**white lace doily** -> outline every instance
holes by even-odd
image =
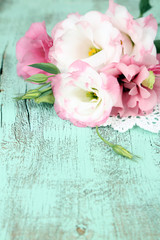
[[[105,124],[102,125],[105,126],[111,126],[114,130],[118,130],[120,132],[124,132],[130,129],[134,126],[139,126],[139,127],[154,133],[158,133],[160,130],[160,105],[157,105],[154,109],[152,113],[144,116],[130,117],[126,117],[122,118],[118,117],[109,117],[109,118]]]

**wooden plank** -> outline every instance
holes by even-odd
[[[78,11],[84,13],[92,9],[104,11],[107,1],[86,0],[85,4],[77,0],[59,1],[50,0],[46,1],[17,0],[0,2],[0,30],[3,34],[0,39],[0,55],[2,70],[0,82],[0,89],[5,90],[0,92],[1,119],[0,136],[0,238],[2,240],[69,240],[75,239],[110,240],[156,240],[160,239],[160,145],[160,134],[152,134],[136,127],[125,133],[121,134],[107,127],[101,129],[102,134],[110,141],[121,143],[124,147],[141,156],[139,163],[132,162],[115,155],[96,135],[95,129],[85,128],[78,128],[58,118],[55,113],[53,107],[44,104],[36,105],[32,101],[16,102],[12,99],[17,94],[25,92],[31,85],[26,83],[16,75],[16,68],[15,45],[17,41],[25,32],[33,22],[46,20],[49,33],[55,23],[65,18],[68,13]],[[131,3],[124,0],[120,2],[127,5],[132,13],[138,16],[137,0]],[[158,0],[153,2],[155,12],[158,17]]]

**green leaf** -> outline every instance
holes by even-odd
[[[156,47],[157,53],[160,53],[160,40],[155,40],[154,43]]]
[[[28,66],[32,67],[37,68],[49,73],[55,74],[59,74],[60,72],[60,70],[54,65],[50,63],[39,63],[30,65]]]
[[[140,17],[142,17],[144,13],[148,11],[148,10],[152,8],[151,4],[150,6],[149,0],[140,0],[139,6],[140,12]]]
[[[47,81],[48,80],[48,76],[47,76],[43,74],[35,74],[37,75],[32,75],[32,76],[26,79],[26,81],[38,83],[43,83]]]

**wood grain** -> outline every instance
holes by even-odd
[[[91,240],[160,240],[160,134],[153,134],[136,127],[122,134],[115,131],[108,127],[100,129],[101,133],[110,141],[120,144],[141,157],[138,163],[133,162],[116,155],[97,137],[95,129],[85,128],[78,128],[58,118],[55,113],[53,107],[46,104],[37,105],[30,101],[17,102],[13,99],[17,94],[24,93],[27,89],[31,88],[31,84],[26,84],[16,73],[16,62],[15,50],[16,42],[24,35],[31,23],[45,20],[49,34],[55,24],[66,17],[68,13],[78,11],[82,14],[92,9],[104,12],[107,7],[107,2],[103,0],[88,0],[84,2],[76,0],[58,1],[51,0],[45,1],[39,0],[35,1],[27,0],[7,1],[0,1],[0,30],[1,34],[0,41],[0,116],[0,240]],[[138,0],[132,1],[123,0],[118,3],[126,4],[134,16],[138,16]],[[154,0],[151,5],[155,6],[152,10],[160,21],[159,11],[160,7],[159,0]]]

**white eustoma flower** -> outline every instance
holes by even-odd
[[[116,78],[111,76],[108,77],[105,73],[97,73],[91,66],[86,63],[82,61],[78,60],[72,64],[69,68],[69,72],[57,75],[53,78],[52,83],[53,91],[55,99],[54,107],[56,112],[59,117],[66,120],[70,120],[74,125],[81,127],[87,127],[85,126],[93,127],[102,125],[108,118],[112,109],[113,105],[115,104],[120,93],[120,88]]]
[[[94,69],[98,70],[105,65],[112,62],[118,62],[121,56],[122,52],[122,47],[121,43],[122,39],[122,36],[118,30],[108,21],[108,17],[106,15],[96,11],[92,11],[82,16],[77,13],[69,15],[65,20],[59,23],[54,27],[52,31],[53,46],[54,47],[50,48],[49,57],[52,63],[56,65],[62,72],[67,72],[68,68],[74,61],[78,60],[82,60],[86,62],[91,65]]]
[[[134,19],[132,15],[130,14],[126,8],[126,7],[116,4],[113,0],[109,0],[109,8],[106,13],[106,15],[109,19],[113,26],[118,29],[121,33],[123,38],[121,42],[123,49],[123,54],[126,54],[130,56],[134,56],[136,61],[143,61],[145,57],[146,56],[151,54],[156,57],[156,49],[154,44],[154,40],[157,32],[157,22],[155,18],[151,15],[142,18]]]

